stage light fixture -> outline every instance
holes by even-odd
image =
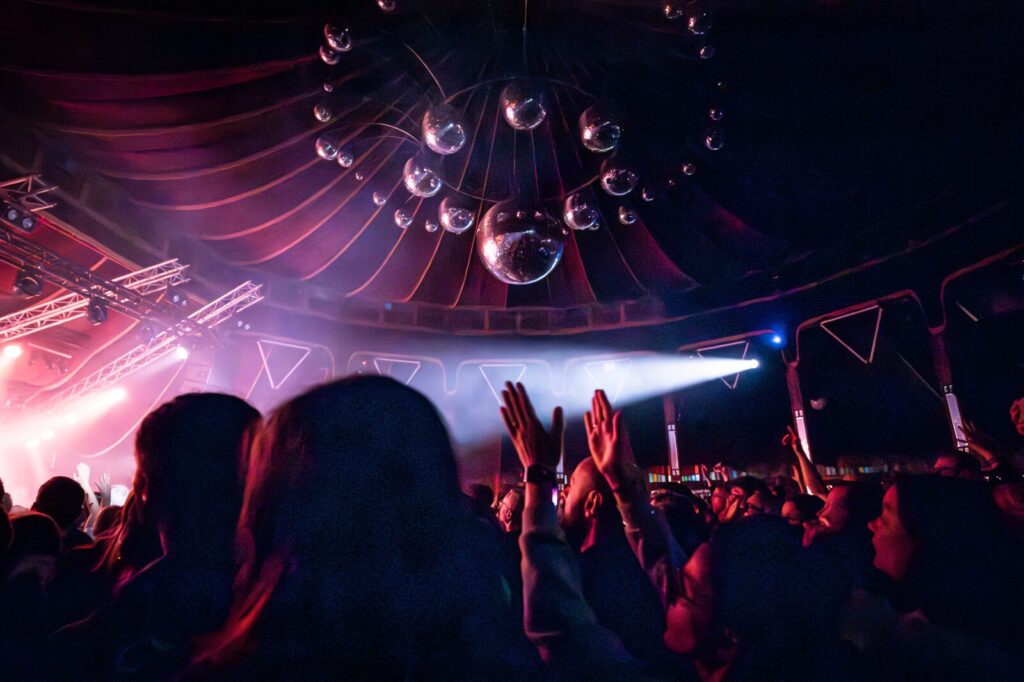
[[[106,304],[101,300],[95,298],[90,300],[87,309],[87,316],[90,323],[95,326],[104,323],[108,318],[108,314]]]
[[[43,287],[42,281],[38,274],[29,269],[22,269],[17,274],[15,280],[15,289],[19,291],[24,295],[30,297],[37,296],[42,293]]]
[[[37,221],[36,217],[32,213],[24,211],[15,206],[5,205],[1,215],[3,222],[19,230],[30,233],[35,229]]]
[[[190,355],[190,351],[184,346],[179,345],[175,348],[174,353],[174,357],[179,360],[184,361],[188,359]]]
[[[781,346],[784,340],[782,336],[777,333],[771,336],[770,341],[773,345],[777,346]]]
[[[16,344],[12,344],[4,347],[3,352],[3,357],[10,359],[15,359],[21,356],[24,352],[21,346]]]

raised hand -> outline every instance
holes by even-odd
[[[614,412],[604,391],[599,389],[595,392],[592,402],[592,410],[584,414],[584,418],[591,457],[598,469],[605,477],[614,492],[635,480],[637,473],[637,468],[626,428],[622,420],[621,410]]]
[[[564,428],[564,415],[561,407],[555,407],[552,416],[551,431],[546,430],[537,416],[524,386],[520,383],[514,384],[507,382],[502,394],[503,405],[500,409],[502,418],[524,469],[535,464],[552,470],[556,469],[561,456]]]
[[[798,435],[791,425],[787,425],[787,432],[782,439],[782,445],[788,445],[798,457],[803,457],[804,455],[801,442]]]
[[[91,471],[90,466],[84,462],[80,462],[77,466],[72,478],[81,485],[84,489],[88,490],[89,483],[89,479]]]
[[[96,483],[96,484],[100,497],[100,503],[103,507],[111,505],[111,487],[109,473],[102,473]]]

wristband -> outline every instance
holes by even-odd
[[[541,465],[533,464],[526,468],[523,479],[525,483],[547,483],[553,486],[557,485],[557,475],[555,471]]]

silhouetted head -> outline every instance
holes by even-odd
[[[103,508],[99,511],[93,524],[93,535],[96,537],[115,530],[120,522],[121,506],[113,505]]]
[[[962,453],[947,453],[939,456],[932,465],[933,472],[941,476],[957,477],[977,480],[981,478],[981,466],[979,461],[973,457]]]
[[[234,396],[214,393],[193,393],[179,396],[150,413],[142,422],[136,435],[135,450],[137,466],[130,498],[126,501],[117,543],[112,544],[112,551],[123,554],[130,563],[139,566],[155,559],[153,552],[161,549],[153,544],[158,539],[165,552],[187,560],[222,562],[231,560],[234,536],[241,505],[245,456],[260,419],[259,413],[244,401]]]
[[[61,547],[61,532],[55,521],[49,516],[41,513],[33,512],[26,512],[11,519],[11,526],[14,536],[13,540],[10,546],[9,554],[12,560],[28,556],[37,556],[58,557]]]
[[[882,513],[870,523],[875,551],[875,566],[904,588],[912,606],[921,609],[931,621],[952,627],[975,631],[1001,640],[1010,640],[1021,630],[1019,612],[1021,595],[1020,548],[1014,541],[986,484],[948,477],[901,475],[886,493]]]
[[[577,465],[564,488],[559,507],[559,522],[570,543],[578,547],[585,539],[593,526],[599,523],[622,524],[611,489],[591,458],[587,457]]]
[[[472,545],[482,531],[461,493],[452,447],[440,415],[424,396],[390,378],[359,375],[315,388],[276,409],[253,446],[238,537],[242,566],[236,582],[234,606],[224,630],[209,639],[199,660],[210,662],[232,660],[256,651],[267,665],[331,660],[403,675],[423,668],[424,659],[443,660],[473,630],[465,616],[488,575]],[[459,665],[453,658],[436,665]]]
[[[737,666],[745,672],[736,679],[799,679],[823,643],[835,638],[837,619],[849,589],[845,580],[817,550],[802,548],[801,532],[780,517],[761,514],[721,526],[707,543],[700,546],[684,567],[681,593],[669,604],[665,642],[674,651],[690,654],[709,667]]]
[[[824,505],[824,501],[816,495],[802,494],[798,494],[793,496],[783,504],[781,514],[791,525],[800,526],[804,523],[815,519]]]
[[[43,483],[39,488],[35,502],[32,506],[33,510],[50,516],[62,531],[72,527],[83,515],[85,499],[85,492],[79,483],[72,479],[64,476],[56,476]]]

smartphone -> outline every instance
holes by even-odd
[[[113,506],[123,506],[127,498],[129,491],[129,487],[119,484],[111,485],[110,494],[110,504]]]

